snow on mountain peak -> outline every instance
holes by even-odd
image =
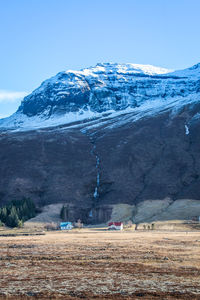
[[[149,65],[106,63],[98,63],[96,66],[83,69],[79,71],[74,71],[70,70],[61,72],[55,76],[43,82],[40,87],[24,98],[17,112],[12,116],[4,120],[0,120],[0,127],[22,127],[32,122],[43,125],[45,122],[49,124],[57,124],[58,118],[60,123],[67,123],[93,117],[103,113],[114,112],[124,112],[128,109],[137,111],[141,108],[141,117],[143,114],[144,108],[151,112],[151,108],[166,106],[171,103],[175,105],[185,105],[185,103],[198,100],[200,93],[200,63],[188,69],[173,72],[169,73],[170,70]]]
[[[148,75],[165,74],[170,72],[173,71],[168,69],[149,65],[136,64],[128,63],[119,64],[117,63],[98,63],[95,67],[91,67],[83,69],[79,71],[75,71],[69,70],[65,72],[68,73],[74,73],[78,75],[82,75],[86,76],[90,75],[107,74],[121,74],[125,75],[134,74],[139,74],[139,73]]]

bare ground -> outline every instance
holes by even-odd
[[[181,232],[135,231],[111,232],[99,229],[84,229],[80,231],[48,233],[42,236],[0,237],[0,299],[109,299],[200,299],[200,232]]]

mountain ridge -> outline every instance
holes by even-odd
[[[29,95],[24,98],[16,113],[7,118],[0,120],[0,128],[15,128],[22,129],[27,127],[28,123],[32,123],[32,127],[38,128],[38,123],[42,127],[53,126],[59,124],[63,124],[99,117],[106,112],[110,114],[121,111],[125,113],[127,109],[134,110],[146,104],[151,105],[153,110],[155,104],[155,100],[163,106],[164,102],[180,102],[187,97],[190,98],[191,92],[193,95],[193,100],[200,90],[200,64],[197,64],[190,68],[179,71],[169,72],[170,70],[149,65],[100,63],[93,67],[87,68],[80,71],[69,71],[60,72],[55,76],[46,80],[36,89]]]

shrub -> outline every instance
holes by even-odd
[[[127,224],[127,228],[131,228],[133,225],[133,223],[130,219]]]
[[[78,221],[74,223],[74,227],[76,228],[80,228],[78,229],[83,228],[83,224],[80,219]]]
[[[48,223],[44,226],[45,230],[49,231],[58,230],[58,228],[59,228],[57,224],[52,222],[53,223]]]
[[[23,226],[24,225],[22,220],[19,220],[18,225],[19,228],[22,228]]]

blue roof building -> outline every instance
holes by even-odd
[[[73,227],[71,222],[61,222],[60,225],[60,229],[63,230],[71,230]]]

